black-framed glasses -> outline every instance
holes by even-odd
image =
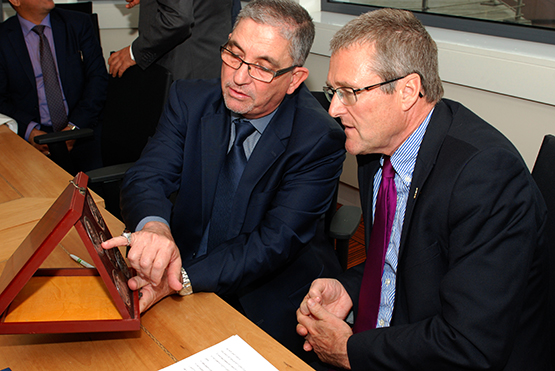
[[[342,104],[349,106],[354,105],[357,101],[357,93],[364,91],[369,91],[390,83],[397,81],[404,78],[409,75],[404,75],[406,76],[399,77],[383,82],[371,85],[360,89],[356,89],[349,87],[343,87],[333,88],[328,86],[324,86],[323,89],[327,99],[331,102],[333,97],[337,92],[337,95]]]
[[[238,70],[243,64],[247,65],[248,69],[248,73],[252,78],[262,82],[269,83],[275,78],[288,72],[292,71],[295,68],[300,66],[295,65],[276,71],[272,70],[254,63],[249,63],[245,61],[237,55],[232,52],[224,46],[220,47],[221,58],[224,63],[228,66],[236,70]]]

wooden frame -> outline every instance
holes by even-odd
[[[0,279],[0,334],[88,332],[135,331],[140,329],[140,317],[138,301],[138,292],[128,289],[127,282],[134,273],[127,265],[119,249],[103,250],[100,244],[112,236],[100,212],[86,187],[88,177],[83,173],[79,173],[70,183],[9,259]],[[41,264],[74,226],[92,259],[95,268],[71,268],[41,269]]]

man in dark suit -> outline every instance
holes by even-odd
[[[79,170],[84,171],[101,166],[99,140],[100,135],[99,118],[106,96],[108,77],[100,45],[95,35],[89,15],[54,8],[54,2],[50,0],[9,0],[17,14],[0,24],[0,112],[15,119],[18,123],[18,133],[43,153],[48,154],[48,146],[34,143],[33,137],[53,131],[50,111],[47,103],[39,50],[39,35],[32,30],[35,25],[44,25],[44,34],[48,40],[56,65],[62,92],[67,122],[62,130],[89,128],[95,128],[95,140],[83,140],[76,143],[68,143],[72,160]]]
[[[331,41],[331,55],[326,92],[331,98],[330,115],[341,118],[347,134],[346,149],[358,156],[360,190],[366,230],[367,261],[334,279],[316,280],[298,310],[298,333],[306,338],[305,351],[314,350],[323,361],[336,367],[357,370],[549,370],[546,306],[547,292],[545,227],[546,209],[541,196],[524,162],[515,148],[502,134],[460,104],[442,98],[443,90],[438,73],[436,45],[419,21],[408,11],[384,9],[365,14],[347,24]],[[388,208],[381,195],[393,195],[392,209]],[[354,327],[349,325],[352,310],[354,315]]]
[[[329,207],[345,156],[344,144],[345,136],[340,126],[322,108],[303,83],[309,72],[302,66],[309,52],[314,36],[314,25],[306,10],[292,0],[252,0],[241,12],[227,43],[221,49],[222,67],[220,80],[179,80],[173,84],[168,102],[157,129],[138,162],[126,175],[122,189],[122,215],[127,226],[136,232],[129,236],[129,261],[139,274],[128,283],[132,289],[141,289],[140,311],[145,310],[163,297],[180,290],[183,295],[201,291],[217,293],[274,337],[293,350],[302,351],[302,339],[295,334],[295,312],[311,282],[317,277],[335,276],[341,270],[333,248],[322,233],[323,215]],[[233,202],[223,214],[216,214],[228,181],[223,182],[227,167],[226,158],[232,158],[240,118],[250,121],[253,130],[240,147],[241,154],[248,159],[235,193],[223,198]],[[128,243],[124,237],[116,237],[102,246],[109,248]],[[225,220],[223,233],[213,234]],[[174,204],[167,198],[178,191]]]
[[[140,5],[139,21],[138,28],[139,34],[132,44],[112,54],[108,60],[111,75],[120,77],[126,69],[137,63],[144,70],[153,63],[157,63],[165,67],[171,72],[174,79],[211,78],[218,78],[221,65],[221,60],[218,53],[218,47],[225,43],[232,28],[232,9],[240,0],[141,0]],[[128,9],[138,4],[140,0],[127,0]]]

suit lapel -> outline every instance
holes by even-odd
[[[407,203],[401,236],[399,252],[399,256],[403,256],[402,255],[407,238],[407,234],[411,224],[414,208],[418,198],[419,194],[425,186],[425,183],[436,162],[437,157],[449,129],[451,120],[447,107],[441,100],[435,108],[429,123],[421,144],[416,162],[408,198]]]
[[[231,121],[229,111],[225,110],[222,102],[219,108],[217,107],[215,111],[216,113],[205,116],[201,119],[201,132],[202,170],[201,168],[203,206],[202,215],[203,229],[207,224],[211,215],[218,178],[220,170],[225,158],[229,142]]]
[[[234,200],[230,227],[227,235],[233,237],[240,233],[245,217],[249,200],[254,188],[266,173],[285,151],[288,139],[291,135],[293,125],[295,108],[291,96],[286,97],[259,140],[246,166],[238,187]]]
[[[66,35],[67,36],[66,26],[65,22],[61,19],[56,11],[52,10],[50,14],[50,19],[54,41],[57,64],[62,86],[67,99],[68,92],[63,88],[71,85],[67,83],[68,78],[67,76],[68,72],[66,56],[74,52],[68,48]]]
[[[380,162],[381,154],[371,154],[369,155],[357,155],[358,171],[359,189],[364,191],[360,191],[361,199],[361,206],[364,213],[363,218],[365,221],[365,248],[367,251],[370,235],[372,230],[373,222],[373,185],[374,177],[380,166]]]
[[[29,81],[32,85],[34,90],[36,91],[36,82],[33,69],[28,51],[26,45],[18,18],[15,15],[12,22],[6,21],[6,23],[9,27],[8,32],[8,37],[10,41],[12,48],[20,63]]]

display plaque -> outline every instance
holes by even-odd
[[[79,173],[70,183],[9,259],[0,277],[0,334],[88,332],[132,331],[140,330],[140,317],[137,291],[133,291],[128,288],[127,281],[134,275],[134,271],[128,267],[119,249],[104,250],[100,244],[112,236],[99,210],[86,186],[88,178],[85,173]],[[74,226],[89,253],[95,268],[40,268],[41,265]]]

